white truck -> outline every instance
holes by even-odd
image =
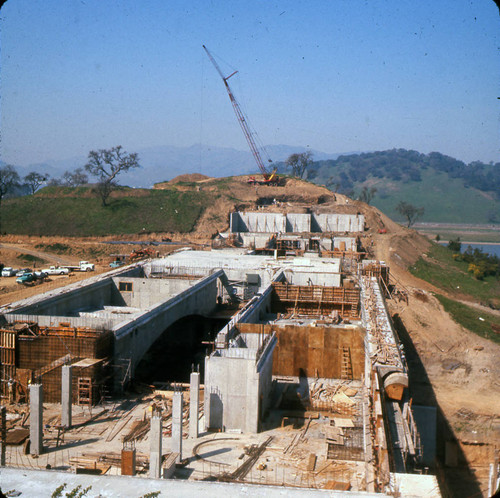
[[[54,266],[50,266],[49,268],[42,269],[42,272],[47,274],[48,275],[65,275],[69,274],[69,269],[65,267]]]
[[[94,264],[87,261],[80,261],[78,265],[79,266],[72,266],[66,265],[62,266],[62,268],[66,268],[70,271],[80,271],[84,272],[93,271],[95,270],[95,266]]]

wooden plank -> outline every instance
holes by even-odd
[[[306,467],[309,472],[316,470],[315,469],[317,459],[317,455],[313,453],[312,452],[309,456],[308,460],[307,467]]]

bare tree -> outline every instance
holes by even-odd
[[[407,219],[407,227],[411,227],[416,221],[419,218],[424,215],[424,208],[422,207],[418,208],[404,201],[400,201],[396,207],[396,211]]]
[[[17,172],[14,167],[10,165],[6,165],[5,167],[0,168],[0,208],[4,196],[14,189],[15,187],[19,185],[20,178]],[[1,217],[0,219],[0,233],[1,231]]]
[[[301,178],[303,178],[305,171],[313,164],[312,157],[312,152],[308,151],[301,153],[296,153],[292,154],[286,159],[285,163],[287,167],[291,168],[294,176]]]
[[[31,172],[24,177],[24,181],[30,189],[32,195],[40,188],[42,184],[48,180],[49,176],[48,174],[42,174],[35,172]]]
[[[96,176],[99,180],[96,190],[100,195],[103,207],[107,206],[107,201],[111,192],[117,187],[116,177],[121,173],[140,166],[138,162],[138,154],[134,153],[128,154],[122,150],[122,146],[117,146],[107,150],[103,149],[96,151],[90,151],[88,157],[88,162],[84,167],[91,175]]]
[[[364,186],[359,196],[358,195],[358,200],[359,200],[366,203],[366,204],[370,204],[374,197],[377,191],[376,187],[373,187],[369,188],[365,186]]]
[[[82,168],[78,168],[73,172],[67,171],[63,174],[62,179],[64,183],[68,186],[75,187],[88,183],[88,176]]]

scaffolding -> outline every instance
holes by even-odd
[[[78,392],[78,382],[81,377],[92,378],[92,385],[101,386],[107,380],[106,361],[112,354],[113,336],[111,332],[97,330],[85,327],[72,327],[67,323],[60,323],[59,326],[41,327],[35,323],[23,322],[15,322],[0,329],[0,388],[2,398],[11,401],[26,401],[28,397],[28,384],[33,381],[42,382],[44,391],[44,399],[48,402],[59,402],[61,395],[61,366],[74,364],[73,379],[75,397]]]
[[[313,285],[307,286],[294,285],[286,283],[274,282],[272,295],[273,309],[279,312],[306,315],[327,315],[337,311],[343,319],[359,319],[360,313],[360,293],[358,289],[347,289],[343,287],[330,287]]]

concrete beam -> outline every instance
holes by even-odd
[[[62,367],[61,388],[61,406],[62,410],[61,419],[61,425],[67,428],[70,428],[72,424],[72,369],[71,365],[65,365]]]
[[[30,384],[30,453],[37,456],[43,453],[43,388],[42,384]]]
[[[172,444],[171,451],[178,454],[177,463],[182,460],[182,436],[183,428],[182,430],[183,412],[183,395],[182,391],[175,391],[173,397],[172,420]]]
[[[161,478],[162,456],[162,421],[161,414],[153,414],[151,419],[150,438],[150,478],[158,479]]]
[[[199,416],[199,398],[200,376],[199,372],[192,372],[190,376],[190,404],[189,427],[189,438],[198,438]]]

